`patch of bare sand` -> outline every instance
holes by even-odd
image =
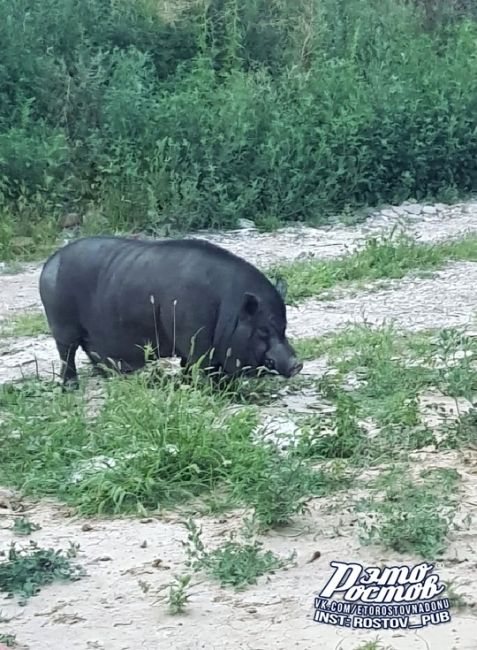
[[[15,313],[41,309],[41,303],[38,288],[38,282],[40,271],[39,265],[38,267],[29,268],[19,273],[9,274],[0,274],[0,320],[6,319]]]

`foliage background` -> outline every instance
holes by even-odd
[[[473,0],[180,0],[174,3],[157,0],[0,0],[0,253],[4,253],[17,235],[44,239],[55,234],[61,214],[80,212],[87,232],[144,230],[159,234],[206,227],[231,227],[242,217],[254,219],[263,228],[298,219],[321,224],[333,213],[366,205],[433,198],[450,200],[477,187],[477,7]]]

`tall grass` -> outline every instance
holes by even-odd
[[[17,486],[30,495],[54,495],[75,505],[84,513],[143,513],[199,500],[207,509],[235,505],[245,505],[253,509],[257,522],[264,527],[287,523],[294,514],[303,510],[305,496],[330,492],[343,486],[336,476],[330,477],[323,471],[314,471],[307,461],[283,456],[276,447],[260,445],[253,434],[259,423],[257,410],[249,406],[237,408],[228,389],[218,391],[194,373],[188,381],[157,375],[152,386],[150,373],[146,371],[127,378],[110,377],[104,384],[104,400],[96,407],[81,394],[65,394],[50,384],[35,382],[0,386],[0,440],[3,458],[0,473],[0,484]]]

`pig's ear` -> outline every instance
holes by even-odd
[[[288,289],[288,285],[284,277],[278,277],[276,280],[275,286],[278,292],[284,301],[286,300],[287,291]]]
[[[250,320],[254,318],[258,310],[259,306],[259,301],[256,295],[251,293],[246,292],[243,296],[242,303],[240,309],[240,320]]]

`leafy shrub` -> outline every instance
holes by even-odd
[[[143,229],[160,233],[215,226],[233,226],[240,217],[254,218],[259,225],[294,220],[325,222],[328,214],[353,206],[433,197],[450,198],[473,189],[477,181],[477,90],[475,42],[477,27],[472,6],[461,0],[452,3],[402,0],[301,0],[297,2],[254,0],[187,1],[174,6],[144,1],[132,3],[103,0],[50,0],[32,5],[24,0],[0,0],[0,37],[4,53],[0,67],[0,197],[14,233],[21,235],[47,217],[18,218],[20,199],[40,208],[47,203],[54,214],[73,208],[96,215],[87,224],[94,231]]]

